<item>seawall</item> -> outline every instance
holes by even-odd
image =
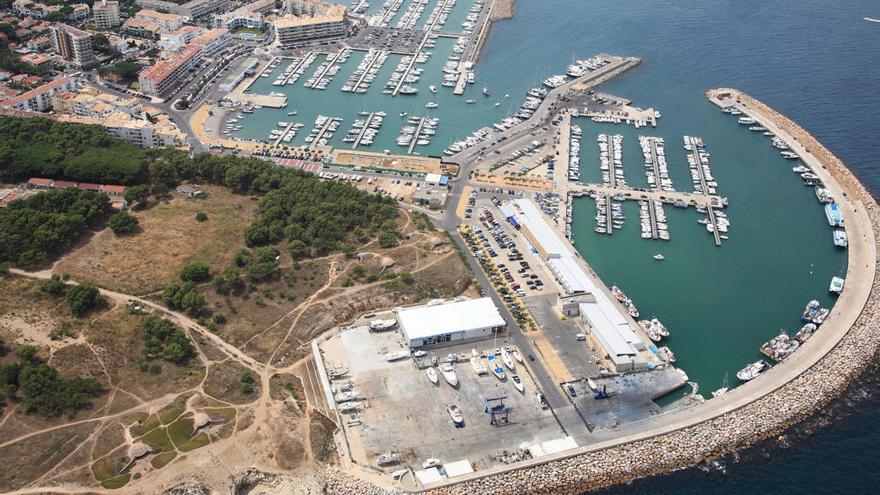
[[[719,89],[706,92],[709,100],[721,107],[735,105],[786,141],[830,188],[844,211],[850,243],[846,288],[820,331],[790,358],[752,382],[699,406],[658,418],[639,426],[640,430],[535,462],[480,471],[453,484],[422,491],[436,495],[491,493],[499,495],[524,493],[549,494],[575,494],[685,467],[744,447],[777,434],[792,425],[805,419],[834,398],[872,361],[880,346],[880,334],[874,331],[880,319],[880,286],[876,277],[878,259],[875,240],[880,233],[880,209],[873,197],[837,157],[794,122],[751,97],[733,89]],[[337,473],[328,483],[328,493],[389,493],[384,490]]]

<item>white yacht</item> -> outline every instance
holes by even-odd
[[[457,427],[463,426],[463,416],[460,409],[455,405],[447,405],[447,411],[453,422]]]
[[[840,277],[834,276],[831,281],[829,288],[829,292],[835,293],[837,294],[841,293],[844,287],[845,279]]]
[[[434,368],[430,367],[426,369],[426,374],[431,382],[432,384],[437,385],[438,383],[438,376]]]
[[[515,369],[515,365],[513,360],[510,354],[506,349],[502,348],[501,351],[502,360],[504,364],[509,370],[514,371]]]
[[[455,387],[458,385],[458,380],[454,368],[451,364],[445,363],[440,366],[440,370],[442,375],[444,379],[450,386]]]
[[[744,368],[737,373],[737,377],[739,380],[744,382],[749,381],[757,377],[757,376],[768,368],[768,364],[764,360],[760,360],[753,363]]]
[[[520,377],[516,374],[512,374],[511,379],[515,387],[519,392],[524,393],[524,386],[522,381]]]
[[[756,123],[756,119],[749,117],[741,117],[738,119],[738,123],[742,125],[752,125]]]

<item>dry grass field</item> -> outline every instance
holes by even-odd
[[[247,196],[236,195],[221,187],[211,186],[204,188],[205,194],[192,200],[174,192],[170,200],[155,204],[145,210],[131,212],[138,218],[140,231],[132,235],[117,237],[108,228],[102,231],[59,261],[53,269],[57,273],[69,273],[74,280],[85,281],[110,289],[133,294],[146,294],[178,280],[178,272],[183,266],[195,262],[205,263],[215,270],[230,264],[236,251],[244,245],[243,232],[253,218],[257,201]],[[203,222],[195,221],[195,215],[200,212],[205,213],[209,219]]]

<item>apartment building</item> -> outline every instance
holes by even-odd
[[[44,112],[52,108],[51,96],[61,92],[72,91],[76,89],[76,83],[71,77],[62,77],[28,91],[12,98],[0,101],[0,106],[25,111]]]
[[[189,43],[177,51],[172,53],[169,57],[143,69],[139,76],[140,91],[145,94],[162,98],[166,97],[187,74],[196,67],[201,60],[203,46]]]
[[[346,6],[338,4],[327,5],[314,15],[310,16],[306,15],[300,16],[289,15],[279,18],[274,24],[278,38],[281,44],[286,46],[307,41],[333,39],[345,36],[347,32],[346,13]]]
[[[60,55],[62,59],[81,67],[86,67],[94,64],[96,60],[92,47],[92,43],[90,34],[77,28],[63,24],[55,24],[50,29],[53,49]]]
[[[119,3],[113,0],[103,0],[100,2],[95,2],[93,9],[93,14],[96,27],[101,30],[107,30],[120,24]]]
[[[184,3],[178,3],[162,0],[136,0],[136,3],[145,9],[159,10],[186,17],[193,19],[199,18],[217,12],[223,12],[229,9],[229,0],[194,0]]]

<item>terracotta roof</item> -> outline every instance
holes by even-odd
[[[84,190],[96,191],[100,191],[102,186],[98,184],[90,183],[79,183],[78,186],[79,189]]]
[[[55,188],[72,188],[77,186],[77,183],[72,181],[59,180],[55,180],[53,186]]]
[[[120,194],[124,193],[127,189],[127,187],[118,185],[101,185],[101,191],[112,194]]]
[[[32,178],[28,180],[28,184],[31,185],[43,187],[51,187],[53,183],[52,179],[36,178]]]

